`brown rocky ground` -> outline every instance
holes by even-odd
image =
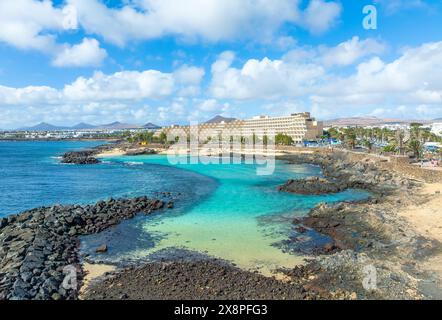
[[[437,201],[437,193],[421,193],[427,182],[434,182],[435,176],[395,162],[387,163],[381,159],[338,152],[334,154],[299,154],[284,156],[283,160],[298,163],[310,163],[321,165],[326,177],[345,187],[359,187],[370,191],[374,194],[370,200],[354,203],[343,203],[334,205],[322,204],[312,210],[305,218],[294,221],[294,228],[298,233],[315,232],[328,236],[331,241],[311,254],[311,259],[303,266],[297,266],[290,270],[280,270],[288,277],[283,281],[240,270],[228,264],[213,260],[192,263],[176,261],[164,264],[147,264],[136,269],[123,270],[115,274],[110,274],[101,282],[92,286],[86,295],[86,299],[254,299],[423,299],[439,298],[440,283],[436,274],[424,266],[441,252],[440,242],[416,229],[401,213],[413,206],[419,207],[430,201]],[[309,184],[314,190],[314,184]]]

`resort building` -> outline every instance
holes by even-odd
[[[438,123],[433,123],[432,126],[432,132],[437,135],[442,136],[442,122]]]
[[[189,134],[191,130],[194,132],[198,132],[200,141],[204,141],[210,137],[215,137],[227,133],[233,136],[240,136],[249,137],[254,135],[261,136],[271,133],[289,135],[295,143],[301,143],[307,140],[315,140],[321,137],[323,133],[323,123],[312,118],[309,112],[291,114],[288,116],[273,117],[267,116],[258,116],[251,119],[241,120],[223,121],[216,123],[206,123],[193,126],[178,126],[176,125],[164,128],[160,131],[172,136],[179,135],[183,132]]]

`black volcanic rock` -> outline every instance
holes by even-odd
[[[279,191],[308,195],[318,195],[323,194],[336,193],[342,191],[346,188],[346,185],[341,185],[337,183],[322,178],[316,177],[310,177],[305,179],[291,180],[288,181],[283,185],[278,188]]]
[[[96,155],[96,151],[92,150],[86,150],[84,151],[68,152],[64,154],[61,162],[67,164],[79,164],[83,165],[88,164],[97,164],[101,162],[92,155]]]
[[[126,151],[125,155],[132,156],[145,155],[149,155],[156,154],[158,153],[154,150],[149,148],[146,148],[142,149],[130,150]]]
[[[6,299],[11,300],[38,299],[46,300],[77,299],[78,288],[66,287],[63,283],[68,273],[66,267],[73,269],[76,273],[78,283],[80,286],[84,273],[81,268],[78,254],[79,250],[79,236],[98,233],[127,219],[133,218],[139,213],[149,214],[164,207],[164,203],[144,197],[136,198],[101,201],[93,205],[80,206],[76,205],[45,207],[38,208],[5,218],[1,219],[0,228],[0,300]],[[108,248],[103,246],[100,251],[105,252]]]

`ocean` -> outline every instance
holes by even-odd
[[[289,179],[320,175],[320,168],[309,165],[296,165],[277,162],[275,172],[271,175],[257,176],[256,164],[169,164],[167,157],[161,155],[105,158],[101,164],[84,166],[59,164],[60,157],[65,151],[77,150],[102,144],[98,141],[15,142],[0,141],[0,216],[5,216],[36,207],[58,204],[86,204],[109,198],[131,197],[144,195],[174,202],[174,208],[151,216],[140,215],[135,219],[123,223],[98,235],[82,237],[82,251],[90,260],[103,263],[124,264],[161,258],[165,254],[182,249],[194,251],[230,261],[243,268],[269,273],[275,268],[292,266],[301,262],[303,258],[302,254],[292,254],[279,245],[293,233],[292,219],[304,215],[319,202],[333,202],[364,199],[369,196],[366,191],[350,190],[337,194],[322,196],[303,196],[278,192],[276,187]],[[105,255],[95,254],[94,249],[104,243],[108,244],[109,250]]]

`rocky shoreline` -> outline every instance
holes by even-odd
[[[125,142],[119,141],[115,142],[106,144],[95,147],[90,149],[77,151],[72,151],[64,153],[62,157],[61,163],[70,164],[88,165],[93,164],[97,164],[102,162],[95,157],[101,153],[115,149],[116,147]]]
[[[305,265],[278,271],[287,277],[284,281],[239,269],[229,263],[208,257],[191,261],[169,261],[155,262],[110,273],[98,282],[94,282],[86,291],[83,299],[367,299],[424,299],[433,298],[430,292],[439,290],[439,284],[434,276],[420,269],[420,263],[436,252],[442,252],[441,243],[423,237],[395,213],[413,204],[425,203],[429,198],[417,194],[423,183],[392,170],[388,170],[369,158],[355,160],[347,155],[339,153],[311,153],[287,155],[279,159],[296,164],[313,164],[321,167],[324,177],[289,181],[280,187],[280,191],[307,194],[333,193],[351,188],[367,189],[372,195],[369,200],[331,204],[322,203],[311,210],[306,217],[293,220],[293,236],[281,245],[282,249],[296,253],[310,235],[316,233],[330,240],[311,251]],[[80,283],[84,274],[78,258],[78,235],[99,232],[141,211],[148,213],[163,207],[165,203],[142,198],[143,207],[128,205],[132,200],[111,200],[112,214],[106,214],[100,203],[94,206],[60,206],[36,209],[0,220],[0,242],[2,246],[0,253],[0,299],[77,299],[76,290],[65,290],[61,285],[64,275],[62,269],[67,265],[75,265]],[[102,212],[104,220],[99,223],[95,220],[96,212]],[[90,157],[103,151],[99,148],[81,157]],[[423,281],[430,285],[430,289],[420,286]],[[111,151],[116,146],[106,145]],[[83,218],[76,221],[78,215]]]
[[[358,188],[370,191],[372,195],[368,200],[333,204],[321,204],[311,210],[307,216],[293,221],[294,237],[287,240],[283,247],[296,253],[307,234],[316,233],[324,236],[330,241],[312,251],[305,265],[279,271],[288,278],[284,281],[266,278],[218,261],[214,259],[196,262],[165,261],[133,268],[110,274],[102,281],[89,288],[86,299],[246,299],[425,299],[435,298],[430,293],[438,290],[436,278],[420,269],[420,263],[434,253],[441,250],[441,245],[436,241],[422,237],[395,213],[412,204],[423,203],[429,199],[418,194],[421,183],[400,173],[382,168],[369,158],[355,161],[342,154],[315,153],[284,156],[280,159],[293,163],[321,165],[325,178],[312,178],[301,182],[308,185],[310,194],[329,193],[331,189],[340,191],[350,188]],[[294,179],[279,189],[293,192]],[[432,288],[422,288],[421,282],[429,283]],[[247,289],[242,291],[242,282]],[[183,281],[175,282],[182,277]]]
[[[85,206],[76,205],[44,207],[31,210],[15,215],[0,219],[0,300],[47,299],[77,299],[78,288],[84,275],[80,262],[79,251],[79,236],[100,232],[119,223],[123,220],[132,218],[139,213],[151,214],[155,211],[162,209],[165,205],[162,201],[149,199],[145,196],[132,199],[112,199]],[[79,281],[78,285],[70,287],[65,285],[67,271],[76,273],[76,281]]]
[[[324,194],[337,193],[346,189],[346,186],[333,181],[318,177],[310,177],[303,179],[290,179],[284,184],[278,187],[279,192],[280,191],[298,194],[309,195],[319,195]]]
[[[325,185],[330,182],[333,188],[344,190],[348,188],[357,188],[370,191],[372,195],[370,199],[357,202],[346,202],[335,204],[323,203],[312,209],[307,216],[293,221],[295,236],[284,244],[296,248],[302,245],[302,237],[312,232],[321,234],[331,239],[326,244],[311,251],[316,257],[311,260],[321,271],[315,275],[310,285],[322,292],[324,297],[335,298],[346,292],[356,293],[358,299],[423,299],[432,298],[429,290],[423,290],[420,285],[423,281],[430,282],[432,286],[441,286],[435,277],[422,271],[419,266],[426,259],[436,252],[442,251],[442,247],[439,242],[422,237],[405,220],[398,216],[397,212],[413,204],[424,203],[429,199],[418,192],[423,184],[398,172],[382,168],[372,159],[368,158],[356,161],[347,155],[336,153],[328,154],[316,153],[289,156],[283,159],[291,163],[308,163],[321,166],[325,179]],[[324,186],[322,179],[313,179],[309,186],[309,192],[313,194],[327,193],[329,188]],[[282,191],[297,190],[298,186],[309,183],[309,179],[297,181],[289,181],[286,185],[281,187]],[[373,283],[367,281],[371,276]]]
[[[62,157],[61,163],[70,164],[88,165],[102,163],[97,157],[98,155],[116,150],[124,150],[123,154],[129,156],[150,155],[158,153],[154,149],[146,147],[141,147],[138,145],[122,141],[118,141],[111,143],[102,145],[86,150],[66,152]]]
[[[142,266],[128,268],[109,275],[88,289],[82,298],[86,300],[175,300],[233,300],[251,300],[274,299],[286,300],[303,299],[309,294],[301,286],[267,277],[260,274],[243,270],[223,261],[213,259],[189,261],[168,261],[148,263]]]
[[[361,161],[357,162],[349,160],[347,155],[338,153],[321,153],[303,154],[302,153],[278,158],[284,160],[288,163],[297,164],[311,164],[320,166],[323,174],[325,178],[314,177],[305,179],[291,180],[279,188],[282,191],[307,194],[316,194],[333,193],[349,189],[362,189],[367,190],[373,193],[377,196],[387,195],[400,190],[404,191],[412,189],[419,186],[419,183],[402,175],[395,172],[379,168],[375,162],[369,158],[366,158]],[[307,188],[303,191],[300,187]]]

